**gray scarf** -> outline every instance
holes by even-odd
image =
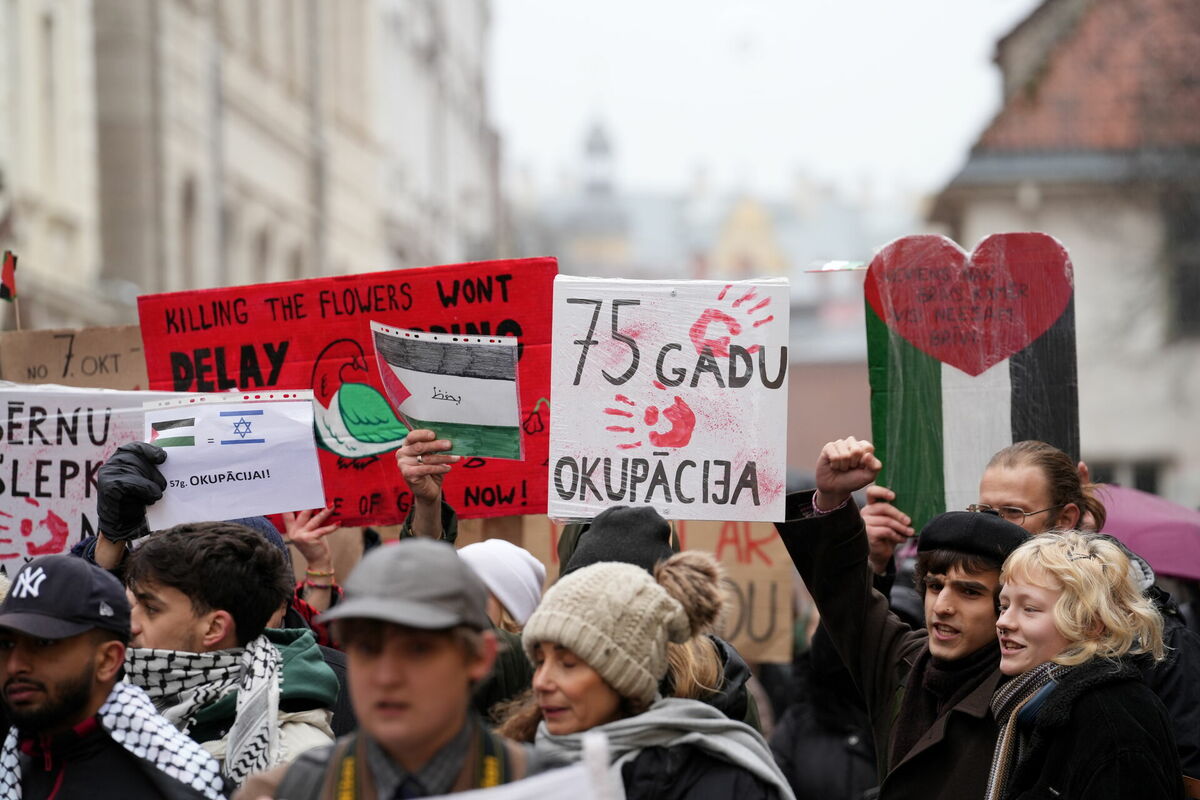
[[[235,721],[229,731],[223,773],[240,786],[249,775],[275,766],[280,754],[278,716],[282,660],[276,647],[263,635],[248,643],[246,647],[202,653],[136,648],[129,648],[126,655],[126,680],[144,689],[160,713],[185,734],[193,725],[198,712],[233,691],[237,692]]]
[[[1051,662],[1044,662],[1038,666],[1013,678],[997,690],[991,703],[993,716],[1000,728],[989,776],[985,800],[1000,800],[1004,795],[1006,785],[1022,755],[1022,738],[1017,728],[1018,715],[1025,704],[1043,688],[1072,668]]]
[[[720,760],[744,769],[763,782],[773,786],[781,800],[794,800],[794,794],[776,764],[769,748],[759,733],[743,723],[731,720],[709,705],[695,700],[670,698],[657,700],[646,712],[596,727],[587,732],[605,733],[612,761],[611,772],[620,781],[622,766],[635,758],[645,748],[691,745]],[[538,727],[534,747],[536,756],[552,763],[565,764],[580,761],[583,752],[582,733],[559,735],[549,734],[544,721]]]

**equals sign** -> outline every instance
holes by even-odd
[[[210,438],[206,440],[208,444],[209,443],[214,443],[216,439]]]

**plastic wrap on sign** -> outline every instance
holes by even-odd
[[[314,396],[315,429],[325,490],[336,520],[345,525],[394,524],[404,519],[413,501],[393,456],[409,430],[389,404],[376,361],[370,323],[440,333],[517,338],[519,402],[524,460],[518,462],[466,457],[444,480],[445,497],[463,519],[545,511],[548,434],[544,409],[549,400],[550,298],[557,265],[552,257],[438,266],[139,297],[139,311],[150,386],[181,391],[211,391],[267,389],[312,389]]]
[[[143,439],[143,403],[177,397],[171,393],[74,388],[54,385],[28,385],[0,381],[0,563],[11,563],[41,555],[60,553],[98,530],[96,511],[96,478],[99,468],[119,445]]]
[[[909,514],[918,530],[931,516],[978,501],[978,482],[992,454],[1013,442],[1032,439],[1048,442],[1078,460],[1079,439],[1073,272],[1068,252],[1056,239],[1041,232],[988,235],[971,254],[943,235],[920,235],[901,238],[884,247],[869,265],[865,289],[873,442],[885,468],[878,481],[896,492],[896,505]]]
[[[559,277],[554,283],[554,343],[548,514],[559,519],[589,519],[611,505],[649,505],[667,518],[776,521],[783,519],[785,486],[789,289],[785,278],[741,281],[640,281]]]

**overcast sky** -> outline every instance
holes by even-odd
[[[494,0],[494,32],[491,69],[493,112],[504,141],[507,170],[526,169],[543,189],[550,187],[578,168],[583,136],[592,120],[604,120],[616,144],[619,180],[627,189],[683,189],[702,168],[714,187],[774,194],[785,190],[799,173],[852,190],[868,181],[877,193],[895,189],[934,190],[951,177],[964,161],[968,148],[999,106],[999,73],[992,61],[995,41],[1039,4],[1038,0],[685,0]]]

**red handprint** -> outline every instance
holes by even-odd
[[[39,521],[29,518],[20,519],[18,525],[21,536],[26,539],[25,547],[28,557],[60,553],[65,550],[70,531],[68,523],[51,510],[47,510],[44,518]],[[14,547],[15,543],[11,535],[0,535],[0,561],[20,557]],[[43,527],[50,533],[49,539],[38,545],[33,539],[34,529]],[[26,498],[26,503],[39,508],[41,504],[32,498]],[[12,526],[0,523],[0,531],[9,531]],[[13,520],[13,515],[0,511],[0,516]]]
[[[672,404],[660,410],[656,405],[647,406],[642,413],[642,421],[647,426],[657,425],[664,417],[670,424],[670,429],[661,432],[652,429],[646,434],[653,447],[670,448],[682,448],[690,443],[696,424],[696,415],[680,396],[675,396]],[[628,425],[608,425],[605,430],[615,433],[637,434],[635,410],[609,407],[604,409],[604,414],[628,418],[632,423]],[[615,402],[637,409],[637,403],[624,395],[618,394],[614,398]],[[637,440],[616,445],[621,449],[632,449],[642,446],[643,440]],[[654,385],[661,390],[666,388],[655,380]]]
[[[752,328],[757,328],[774,320],[774,315],[764,311],[771,301],[769,297],[754,302],[758,297],[757,290],[751,286],[735,298],[731,292],[735,287],[728,283],[717,296],[717,301],[725,301],[729,298],[728,311],[717,308],[707,308],[689,329],[689,336],[699,354],[707,347],[714,356],[728,357],[731,337],[741,334],[747,322]],[[715,322],[725,326],[728,335],[712,336],[708,330]],[[755,344],[746,348],[747,352],[756,353],[761,345]],[[756,318],[749,319],[760,312],[764,312]],[[736,311],[740,318],[730,311]]]

